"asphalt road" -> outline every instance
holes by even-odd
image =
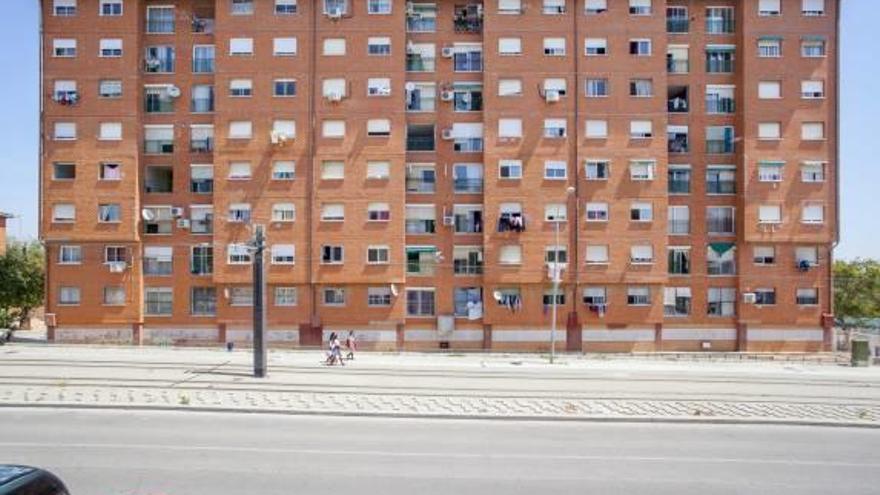
[[[54,471],[67,482],[73,495],[285,494],[458,494],[699,494],[877,494],[880,490],[880,430],[812,427],[637,424],[343,418],[177,412],[116,411],[0,408],[0,462],[39,465]]]

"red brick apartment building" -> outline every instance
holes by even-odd
[[[251,252],[246,248],[255,223],[267,226],[268,340],[276,345],[318,345],[330,331],[356,331],[367,348],[544,350],[550,345],[552,302],[558,302],[558,348],[573,351],[683,350],[817,350],[830,342],[832,249],[838,238],[838,1],[822,0],[42,0],[42,135],[41,236],[47,248],[49,336],[57,341],[101,341],[213,343],[251,339]],[[550,276],[561,269],[558,293]]]

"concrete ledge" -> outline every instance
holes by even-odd
[[[653,343],[655,340],[655,329],[638,329],[632,328],[609,330],[600,330],[583,328],[582,337],[582,342],[649,342]]]

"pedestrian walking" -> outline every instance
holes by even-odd
[[[354,360],[354,353],[356,349],[356,338],[354,332],[350,331],[346,340],[346,346],[348,350],[347,354],[346,359],[350,360]]]
[[[327,357],[325,361],[325,365],[330,365],[334,364],[335,359],[335,355],[333,347],[334,343],[336,340],[336,333],[332,331],[328,339],[328,350]]]
[[[334,359],[339,365],[344,366],[345,364],[342,357],[341,350],[341,344],[337,335],[334,332],[331,347],[331,353]]]

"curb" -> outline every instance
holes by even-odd
[[[250,408],[237,408],[202,406],[93,405],[83,404],[17,403],[0,403],[0,409],[28,408],[43,409],[142,411],[190,412],[256,414],[290,416],[364,417],[369,418],[459,420],[502,421],[588,423],[651,424],[745,425],[760,426],[807,426],[811,427],[880,429],[880,423],[787,419],[712,417],[701,417],[697,418],[681,417],[634,416],[630,417],[612,416],[588,416],[580,417],[558,416],[520,415],[505,416],[472,414],[462,415],[453,415],[433,413],[421,414],[361,411],[357,412],[337,411],[276,410]]]

